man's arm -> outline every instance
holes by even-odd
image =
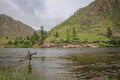
[[[36,52],[35,52],[30,55],[36,55],[38,53]]]

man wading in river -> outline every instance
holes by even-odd
[[[27,61],[30,65],[32,59],[32,55],[35,55],[36,53],[37,52],[33,53],[30,53],[32,52],[28,51],[27,56]]]

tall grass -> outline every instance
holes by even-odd
[[[13,65],[8,65],[10,66],[7,65],[3,67],[0,68],[0,80],[46,80],[44,76],[41,74],[41,75],[36,73],[35,71],[30,72],[28,66],[30,64],[24,64],[22,68],[18,68]],[[65,78],[66,77],[61,76],[57,76],[56,78],[55,76],[55,80],[69,80]]]
[[[24,65],[24,68],[16,68],[13,64],[12,66],[10,65],[11,66],[6,65],[6,66],[0,68],[0,80],[44,80],[44,79],[41,75],[37,76],[34,72],[29,73],[28,70],[28,69],[27,65]]]

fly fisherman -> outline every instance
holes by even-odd
[[[28,51],[27,56],[27,61],[30,65],[32,59],[32,55],[35,55],[36,53],[37,52],[33,53],[30,53],[32,52]]]

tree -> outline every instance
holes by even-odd
[[[7,44],[10,45],[14,44],[13,43],[12,40],[9,40]]]
[[[107,30],[107,37],[110,38],[111,38],[112,34],[112,31],[110,27],[108,27]]]
[[[7,35],[5,38],[6,40],[10,38],[8,37]]]
[[[30,40],[30,37],[28,36],[25,38],[28,40]]]
[[[31,37],[32,44],[33,43],[34,43],[39,40],[39,35],[35,30],[33,34]]]
[[[68,28],[67,31],[65,32],[67,32],[66,36],[68,41],[70,40],[70,30]]]
[[[75,28],[76,27],[73,27],[72,32],[72,37],[74,41],[74,38],[78,37],[77,36],[77,34]]]
[[[57,38],[59,37],[59,33],[57,32],[53,35]]]
[[[40,28],[40,37],[39,41],[40,39],[40,44],[44,44],[44,42],[47,37],[47,32],[44,31],[44,27],[42,25]]]

